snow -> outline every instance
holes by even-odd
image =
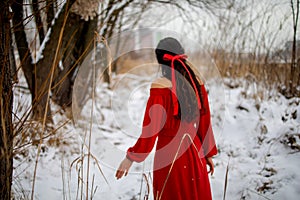
[[[41,43],[41,44],[40,43],[38,39],[40,38],[38,37],[34,38],[38,41],[35,42],[40,45],[36,45],[38,46],[34,49],[36,51],[35,56],[33,59],[33,63],[31,64],[35,64],[38,63],[42,58],[43,60],[43,52],[45,48],[47,43],[50,39],[51,34],[52,30],[53,25],[54,27],[55,21],[57,19],[65,3],[65,0],[60,0],[62,1],[58,1],[57,6],[58,4],[57,13],[56,11],[55,16],[51,23],[51,27],[48,29],[44,39]],[[33,14],[32,13],[29,9],[29,15]],[[27,34],[27,39],[28,37],[29,36],[33,34]],[[33,28],[31,29],[35,30],[37,29]],[[32,23],[32,21],[29,22]]]
[[[134,163],[129,174],[120,180],[115,179],[114,174],[128,147],[132,146],[139,134],[145,105],[149,94],[150,83],[157,75],[143,76],[139,74],[131,73],[124,75],[114,75],[112,89],[98,81],[94,100],[88,99],[81,109],[80,116],[75,117],[75,122],[70,121],[61,113],[59,108],[52,104],[54,116],[54,124],[58,126],[66,122],[64,126],[56,131],[56,135],[46,139],[42,145],[42,151],[38,165],[35,192],[35,199],[77,199],[81,196],[85,198],[87,177],[89,140],[91,143],[90,148],[89,185],[89,199],[93,194],[93,199],[144,199],[144,195],[148,194],[147,187],[147,182],[143,174],[147,177],[150,189],[149,194],[149,199],[153,199],[151,187],[151,171],[153,152],[144,163]],[[218,155],[214,158],[215,166],[215,174],[210,177],[213,195],[213,199],[223,199],[226,170],[228,166],[228,175],[226,195],[226,199],[284,199],[295,200],[299,198],[300,190],[300,173],[298,168],[300,163],[299,149],[293,147],[300,146],[300,98],[287,99],[279,94],[273,97],[258,100],[245,96],[245,83],[233,89],[215,80],[206,80],[211,106],[213,126],[219,151]],[[36,144],[20,148],[14,159],[13,193],[16,199],[29,199],[32,191],[32,183],[34,165],[37,149]],[[20,118],[30,106],[30,95],[15,87],[14,112]],[[294,143],[289,142],[288,136],[294,136]],[[227,79],[220,81],[226,83],[234,80]],[[25,80],[21,79],[19,84],[24,84]],[[243,83],[244,79],[237,81]],[[91,114],[92,104],[94,109]],[[28,132],[32,132],[31,128]]]
[[[42,42],[42,43],[38,49],[37,54],[36,52],[36,57],[33,63],[34,64],[38,63],[39,60],[43,59],[43,52],[47,43],[50,39],[50,35],[51,35],[52,28],[49,28],[43,41]]]

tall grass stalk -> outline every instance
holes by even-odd
[[[63,200],[66,200],[66,196],[65,185],[65,180],[64,165],[64,160],[62,155],[61,163],[61,167],[62,177],[61,176],[62,180],[63,194]]]
[[[145,173],[143,173],[143,178],[145,179],[146,185],[147,187],[145,188],[147,188],[146,193],[144,197],[144,200],[148,200],[149,199],[150,187],[149,181]]]
[[[164,192],[165,187],[170,175],[174,165],[175,161],[177,160],[180,149],[185,138],[188,138],[191,143],[196,150],[198,151],[198,150],[191,137],[188,133],[185,133],[182,137],[179,145],[176,152],[172,162],[168,173],[164,182],[164,184],[162,188],[162,190],[159,195],[158,197],[158,194],[156,200],[161,200],[163,192]],[[202,161],[200,159],[200,161],[202,165]]]
[[[140,191],[139,200],[141,200],[142,195],[143,183],[144,178],[143,180],[144,172],[142,175],[140,186]],[[142,171],[144,171],[145,165],[144,161],[143,164]]]
[[[47,119],[48,106],[51,92],[51,84],[53,79],[55,67],[57,66],[59,54],[59,51],[61,47],[63,34],[65,27],[68,15],[69,15],[69,11],[66,11],[63,24],[61,29],[56,50],[54,59],[52,65],[50,73],[50,83],[48,88],[47,99],[44,115],[42,123],[42,131],[38,132],[40,133],[40,140],[38,146],[37,154],[35,163],[33,179],[32,186],[31,200],[35,199],[34,198],[35,184],[36,179],[37,169],[39,159],[40,151],[41,153],[42,136],[43,132],[44,132]],[[68,1],[65,3],[67,4],[70,2]]]
[[[230,156],[228,162],[226,169],[225,178],[224,183],[224,187],[223,200],[225,200],[226,196],[228,181],[228,176],[229,170]]]

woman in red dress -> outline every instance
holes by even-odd
[[[186,59],[183,48],[176,39],[168,37],[160,41],[155,51],[157,59],[161,65],[163,77],[156,80],[151,86],[150,93],[145,112],[142,131],[141,135],[134,146],[128,149],[126,156],[120,165],[116,173],[116,178],[118,179],[127,174],[133,162],[140,162],[144,161],[153,148],[157,139],[153,170],[153,194],[155,200],[210,200],[212,198],[208,174],[214,172],[214,164],[212,160],[212,156],[216,155],[217,151],[211,125],[210,112],[207,92],[203,84],[191,68]],[[207,172],[207,164],[210,168]]]

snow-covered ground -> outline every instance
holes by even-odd
[[[149,193],[149,199],[153,198],[151,194],[151,176],[152,154],[145,162],[140,164],[134,163],[128,176],[118,181],[114,178],[115,171],[125,154],[126,149],[134,143],[139,134],[146,101],[149,94],[150,81],[155,77],[142,78],[136,75],[119,76],[114,77],[114,88],[108,89],[104,85],[99,84],[94,95],[94,105],[91,100],[87,100],[74,122],[70,121],[56,131],[56,135],[45,139],[39,159],[35,184],[35,199],[78,199],[85,198],[87,185],[89,198],[113,200],[118,199],[144,199],[145,195]],[[294,200],[299,199],[300,191],[300,174],[299,170],[300,158],[300,98],[287,99],[279,94],[269,99],[254,99],[245,97],[245,89],[241,83],[239,87],[230,88],[225,85],[221,87],[218,82],[207,80],[207,87],[211,104],[213,126],[219,153],[214,159],[215,163],[215,174],[210,178],[214,200],[223,199],[225,189],[226,171],[228,169],[227,178],[226,199],[285,199]],[[19,149],[14,160],[14,174],[13,187],[15,199],[29,199],[32,191],[32,183],[37,149],[37,145],[29,145]],[[29,105],[29,94],[25,94],[16,87],[15,94],[14,110],[17,115],[23,115],[25,107]],[[61,112],[55,112],[54,117],[55,126],[59,126],[68,120]],[[86,174],[89,168],[89,176],[88,185]],[[88,161],[88,151],[89,146],[91,155]],[[218,95],[223,93],[216,93],[221,88],[224,95]],[[52,105],[53,110],[60,109]],[[147,180],[150,188],[148,192],[147,185]]]

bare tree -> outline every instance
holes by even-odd
[[[91,0],[83,1],[69,0],[62,6],[62,10],[57,8],[58,0],[48,0],[43,2],[44,7],[40,6],[40,1],[34,0],[31,6],[33,11],[32,16],[24,16],[23,11],[23,0],[14,0],[11,7],[14,13],[13,26],[17,46],[21,62],[21,66],[26,78],[29,89],[32,95],[32,107],[33,115],[36,120],[45,119],[51,122],[51,108],[49,102],[50,97],[57,104],[64,108],[71,106],[72,89],[74,78],[83,59],[92,47],[95,31],[99,33],[102,38],[109,38],[117,31],[122,29],[122,25],[126,24],[127,27],[134,27],[141,18],[144,12],[154,4],[170,5],[179,10],[184,14],[186,22],[190,13],[186,11],[186,4],[197,9],[207,9],[211,11],[216,7],[223,6],[222,1],[217,1],[205,0],[201,1],[189,0],[181,2],[168,0],[149,0],[145,1],[127,0],[116,0],[102,1]],[[30,18],[35,19],[35,23],[40,44],[44,46],[40,51],[43,56],[34,62],[31,55],[32,50],[27,42],[23,20],[25,18]],[[109,82],[110,71],[106,69],[104,79]],[[41,16],[42,12],[47,15],[45,22]],[[42,32],[46,26],[48,34]],[[96,7],[101,6],[100,13]],[[53,17],[57,14],[57,18]]]
[[[11,185],[12,181],[13,161],[13,141],[12,118],[12,92],[11,71],[9,55],[10,54],[11,36],[10,23],[9,0],[2,0],[0,4],[1,11],[0,16],[1,29],[0,30],[0,39],[1,43],[0,50],[0,93],[0,121],[1,119],[0,128],[0,198],[7,200],[11,199]]]

